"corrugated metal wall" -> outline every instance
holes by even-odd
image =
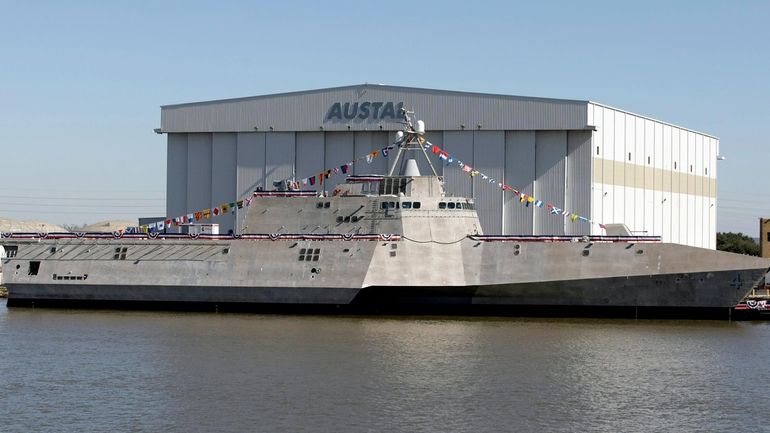
[[[529,195],[534,194],[535,169],[535,149],[536,131],[508,131],[505,135],[505,183]],[[518,198],[508,191],[504,196],[503,234],[534,234],[533,210],[524,206],[522,206]]]
[[[565,160],[567,152],[567,136],[566,131],[538,131],[536,135],[535,166],[535,185],[534,190],[536,198],[544,198],[549,201],[552,196],[559,201],[564,202],[565,192]],[[558,217],[545,211],[534,211],[534,229],[536,233],[565,234],[565,221],[563,217]]]
[[[588,215],[588,204],[584,198],[589,187],[586,183],[580,184],[580,174],[590,159],[590,132],[580,131],[568,136],[566,131],[433,131],[427,134],[429,141],[447,150],[454,158],[472,166],[496,181],[492,183],[479,176],[472,179],[455,164],[444,164],[434,154],[428,153],[438,173],[445,177],[447,193],[452,196],[475,197],[483,230],[488,233],[528,234],[539,233],[564,233],[564,218],[551,215],[547,210],[524,205],[510,192],[504,193],[497,183],[503,182],[560,207],[572,203],[573,210]],[[247,196],[259,186],[270,190],[273,181],[293,177],[299,179],[315,175],[326,169],[330,169],[384,147],[389,143],[393,135],[385,132],[331,132],[255,133],[169,134],[169,157],[168,214],[176,216],[233,201]],[[395,159],[395,151],[386,158],[378,156],[370,164],[360,161],[352,167],[355,174],[385,174]],[[344,177],[338,174],[329,179],[323,187],[319,184],[303,186],[307,189],[331,191]],[[234,216],[228,215],[213,219],[223,233],[234,228]],[[575,182],[575,198],[571,201],[565,194],[567,167],[574,169],[570,182]],[[421,152],[416,152],[411,156],[416,158],[423,174],[430,174],[429,166]]]
[[[187,199],[187,209],[198,210],[208,208],[212,205],[211,189],[212,181],[212,134],[197,133],[195,134],[188,134],[187,139],[188,153],[186,172],[187,181],[185,194]],[[176,216],[180,215],[170,214]]]
[[[566,178],[565,189],[565,208],[570,211],[589,218],[591,214],[591,171],[592,167],[591,146],[592,131],[567,131],[567,153],[565,161]],[[566,234],[573,234],[588,235],[591,231],[590,225],[583,222],[570,222],[565,222]]]
[[[443,148],[457,160],[475,167],[473,139],[474,131],[444,131],[443,136]],[[474,197],[473,184],[469,178],[468,174],[458,169],[448,169],[444,171],[445,187],[448,195],[470,197]]]
[[[714,248],[718,139],[595,103],[410,89],[387,86],[355,86],[343,88],[234,100],[163,107],[163,130],[184,132],[168,134],[167,212],[172,217],[243,198],[258,187],[272,188],[272,181],[294,177],[300,179],[331,169],[389,144],[400,125],[393,119],[358,119],[325,121],[326,110],[335,101],[387,100],[404,103],[426,121],[429,141],[444,148],[454,157],[497,180],[493,185],[480,177],[472,179],[455,164],[444,165],[433,154],[429,155],[439,174],[444,176],[448,195],[475,197],[483,229],[488,233],[525,234],[600,234],[601,229],[550,214],[547,208],[524,207],[511,193],[503,193],[497,184],[501,181],[541,200],[600,222],[623,222],[638,233],[663,235],[664,240]],[[386,157],[375,158],[370,165],[361,161],[353,166],[353,174],[385,174],[393,163],[396,151]],[[223,232],[233,228],[232,216],[218,218]],[[421,153],[415,155],[423,175],[431,172]],[[336,175],[322,189],[331,190],[344,176]],[[306,188],[320,190],[320,183]]]
[[[308,177],[312,174],[320,173],[324,168],[325,156],[324,152],[325,146],[325,134],[321,132],[298,132],[296,139],[296,170],[297,178],[304,178]],[[318,182],[314,185],[303,185],[303,189],[319,191],[324,189]]]
[[[300,131],[401,130],[400,118],[374,118],[371,112],[356,111],[359,116],[349,119],[329,118],[331,109],[336,102],[351,104],[379,101],[396,105],[400,103],[406,108],[415,110],[432,130],[455,130],[464,127],[471,131],[480,128],[488,130],[583,129],[586,125],[586,113],[587,101],[581,101],[472,93],[376,85],[360,85],[336,88],[216,101],[164,106],[161,113],[161,127],[164,132],[203,132]]]
[[[504,165],[500,164],[505,160],[505,131],[474,131],[473,136],[473,152],[474,168],[491,178],[486,180],[479,176],[473,177],[473,189],[482,228],[486,232],[493,234],[502,233],[502,214],[503,190],[497,185],[504,180]],[[450,170],[462,173],[455,164]],[[495,183],[489,183],[493,178]]]
[[[286,132],[279,132],[275,133],[268,133],[266,136],[266,189],[273,189],[273,182],[293,177],[294,173],[295,155],[295,134]]]
[[[239,199],[243,199],[257,188],[265,186],[265,143],[266,141],[264,133],[238,133],[237,138],[237,194]]]
[[[664,241],[715,249],[716,159],[717,138],[592,102],[589,106],[589,119],[597,128],[591,144],[593,163],[593,190],[591,207],[594,221],[608,223],[625,223],[633,233],[661,236]],[[599,228],[593,228],[594,233],[600,233]]]
[[[234,202],[237,195],[237,137],[236,133],[214,133],[212,143],[212,164],[211,203],[215,206],[219,206],[224,203]],[[229,230],[233,228],[234,220],[234,213],[228,213],[212,218],[212,223],[218,224],[225,229],[225,233]]]
[[[166,199],[167,215],[178,216],[186,212],[188,208],[187,199],[187,194],[188,174],[187,167],[188,155],[187,134],[171,134],[168,136],[167,157],[167,174]]]

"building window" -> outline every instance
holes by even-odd
[[[677,167],[677,163],[675,160],[674,164],[674,168],[676,171]]]
[[[706,166],[705,171],[705,175],[708,175],[708,169]]]
[[[330,202],[325,202],[324,204],[324,208],[328,208],[326,209],[330,208]]]
[[[596,148],[596,154],[599,155],[600,155],[600,148],[598,145]]]
[[[648,155],[647,160],[648,165],[652,164],[651,163],[651,157],[649,156]]]
[[[690,165],[690,172],[693,172],[693,165]]]
[[[770,242],[770,232],[768,232],[767,235],[767,241]]]
[[[631,152],[629,152],[628,155],[628,161],[631,161],[632,155],[631,157]]]

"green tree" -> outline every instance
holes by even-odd
[[[717,250],[749,255],[758,256],[759,254],[759,245],[750,237],[742,233],[722,232],[717,232]]]

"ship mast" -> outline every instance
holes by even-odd
[[[421,151],[431,170],[434,176],[439,177],[424,146],[426,140],[424,137],[425,131],[424,122],[418,119],[414,124],[409,116],[415,113],[402,108],[401,113],[404,119],[404,131],[397,131],[394,144],[398,146],[398,152],[395,158],[394,162],[389,171],[388,176],[392,176],[397,166],[399,166],[399,161],[401,162],[399,170],[403,169],[403,167],[407,160],[405,152],[412,151]]]

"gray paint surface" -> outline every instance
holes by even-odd
[[[383,130],[402,130],[399,119],[375,119],[371,117],[337,120],[326,119],[331,107],[337,102],[353,104],[375,101],[401,103],[408,109],[414,109],[427,124],[430,130],[458,130],[464,126],[470,130],[481,128],[493,130],[544,129],[584,129],[587,125],[587,101],[581,101],[498,95],[364,84],[360,85],[254,97],[164,106],[161,112],[161,127],[164,132],[225,132],[256,131]]]
[[[187,166],[188,160],[187,152],[188,152],[187,134],[171,134],[168,136],[167,157],[167,174],[166,197],[166,214],[177,216],[187,212],[188,207],[187,196],[188,174]]]
[[[324,159],[325,137],[323,132],[298,132],[296,136],[296,154],[297,168],[296,170],[297,178],[301,179],[316,175],[324,169]],[[309,184],[303,185],[301,189],[318,191],[324,189],[317,183],[314,185]]]
[[[535,171],[536,169],[535,194],[535,199],[554,197],[561,199],[565,196],[565,160],[567,148],[567,142],[566,131],[537,131],[536,138]],[[535,233],[565,234],[565,222],[564,218],[549,213],[546,208],[533,210]],[[561,207],[556,202],[554,205]]]
[[[265,133],[238,133],[237,160],[237,189],[238,199],[242,199],[252,193],[256,188],[265,186]]]
[[[530,195],[534,193],[535,167],[535,131],[507,131],[505,137],[506,141],[505,158],[505,180],[508,185]],[[511,192],[506,192],[504,196],[504,234],[534,234],[533,209],[523,206],[515,195]]]
[[[490,233],[502,233],[502,211],[503,191],[497,184],[503,180],[504,168],[500,163],[505,160],[505,135],[503,131],[475,131],[473,135],[474,144],[473,151],[474,168],[485,174],[496,182],[491,183],[480,176],[475,176],[472,181],[475,194],[476,206],[481,224],[484,231]],[[449,170],[461,172],[455,166]]]
[[[267,133],[266,138],[266,189],[273,189],[273,181],[291,178],[293,175],[295,160],[295,134],[287,132],[278,132],[274,133]]]
[[[212,181],[211,186],[212,206],[217,206],[234,202],[237,194],[237,137],[236,133],[214,133],[212,143]],[[230,230],[234,229],[234,214],[228,213],[212,218],[211,222],[220,225],[221,232],[226,233]]]
[[[212,163],[212,138],[211,134],[188,134],[188,152],[187,169],[188,179],[186,191],[188,209],[201,210],[211,207]]]
[[[444,143],[443,148],[457,160],[469,165],[474,166],[473,131],[444,131]],[[469,178],[468,174],[457,167],[446,169],[444,175],[445,186],[449,195],[468,197],[474,197],[473,184]],[[431,157],[437,160],[433,154]]]
[[[590,217],[591,191],[591,184],[587,179],[587,173],[592,173],[591,136],[591,131],[567,131],[567,151],[565,171],[566,178],[565,189],[565,208],[586,217]],[[566,233],[588,235],[591,230],[590,225],[583,223],[575,223],[567,222],[566,227]]]

